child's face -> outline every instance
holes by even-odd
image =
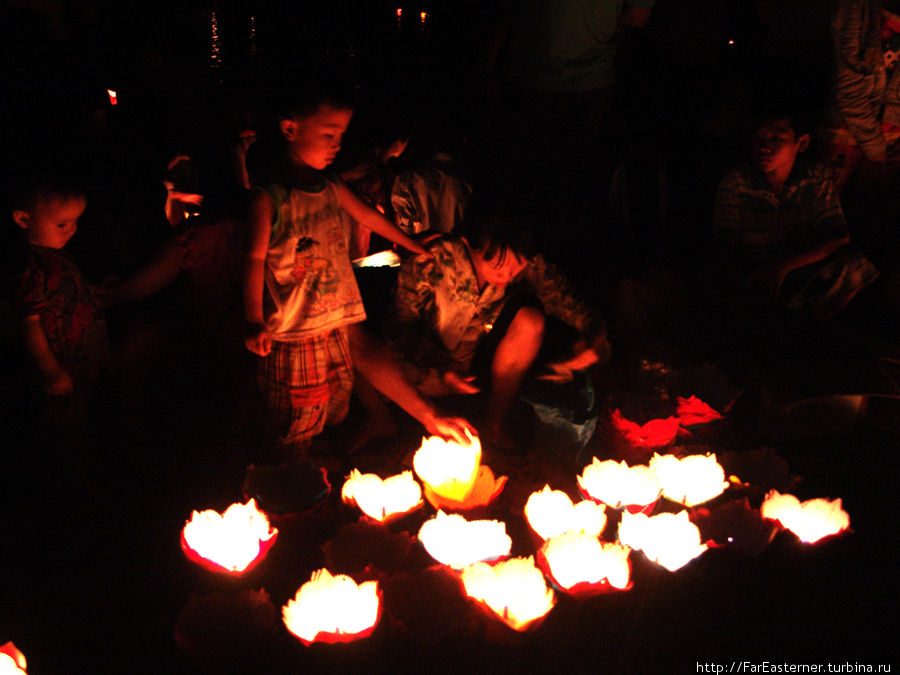
[[[322,170],[332,163],[340,149],[343,135],[348,127],[353,114],[352,110],[337,109],[326,104],[321,106],[314,115],[301,119],[285,120],[281,121],[281,129],[287,139],[290,153],[293,159],[304,165],[317,170]]]
[[[788,174],[792,168],[798,154],[807,148],[809,141],[809,136],[805,134],[798,138],[788,119],[769,120],[761,125],[754,134],[751,147],[753,159],[763,173],[783,172]]]
[[[526,267],[527,261],[508,251],[496,253],[490,260],[486,260],[483,255],[483,251],[473,249],[471,257],[476,274],[481,284],[490,284],[502,288],[509,284]]]
[[[18,225],[24,229],[27,240],[32,244],[48,248],[57,249],[63,248],[77,231],[77,222],[86,208],[86,200],[82,197],[61,199],[57,198],[49,198],[41,199],[31,211],[14,211],[14,219]]]

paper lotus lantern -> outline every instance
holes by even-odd
[[[531,527],[544,540],[570,531],[585,532],[596,537],[602,532],[606,525],[607,519],[604,506],[588,501],[584,501],[574,504],[569,496],[563,491],[550,489],[548,484],[542,490],[534,492],[529,496],[524,509],[525,515]]]
[[[540,550],[540,554],[546,562],[549,574],[557,586],[567,591],[572,591],[578,588],[597,589],[605,582],[606,586],[621,590],[627,590],[630,586],[631,567],[629,561],[630,549],[620,544],[602,542],[595,536],[585,533],[570,532],[548,539]]]
[[[446,514],[439,510],[434,518],[425,522],[418,533],[418,537],[429,554],[440,563],[458,569],[477,562],[496,559],[508,555],[512,546],[511,538],[507,535],[505,523],[494,520],[481,520],[469,521],[459,514]]]
[[[25,657],[20,650],[18,650],[12,642],[8,642],[0,647],[0,675],[25,675],[27,666]]]
[[[420,447],[414,456],[413,465],[415,472],[425,485],[438,496],[462,503],[470,496],[478,474],[482,451],[479,439],[471,436],[467,430],[468,444],[461,444],[435,436],[424,438]]]
[[[481,465],[478,469],[475,481],[470,492],[464,500],[457,500],[437,494],[426,482],[424,488],[425,496],[429,503],[436,509],[459,511],[466,511],[485,506],[494,500],[502,491],[508,480],[506,476],[495,477],[492,470],[487,465]]]
[[[495,613],[502,621],[515,630],[525,630],[549,612],[555,604],[555,594],[547,585],[543,574],[535,565],[533,559],[529,558],[515,558],[492,565],[484,563],[477,563],[463,569],[461,575],[466,594],[471,598],[481,601]]]
[[[699,530],[690,520],[686,511],[682,511],[677,514],[665,513],[650,517],[640,514],[623,513],[617,537],[621,543],[634,549],[642,550],[647,558],[671,571],[676,571],[707,550],[708,546],[702,543]]]
[[[617,408],[612,414],[611,420],[613,425],[632,446],[642,448],[656,448],[671,444],[676,438],[680,425],[680,418],[673,416],[662,419],[654,419],[642,425],[636,423],[623,417]]]
[[[650,468],[656,475],[662,488],[662,493],[666,498],[689,507],[711,500],[721,494],[728,486],[722,466],[718,462],[714,453],[703,455],[692,455],[681,458],[670,455],[662,455],[654,454],[649,463]]]
[[[364,474],[353,468],[344,484],[341,494],[343,502],[357,505],[363,513],[379,522],[383,522],[393,516],[397,516],[410,512],[422,503],[422,489],[414,479],[410,470],[383,480],[378,476],[371,473]]]
[[[614,508],[629,507],[629,510],[640,510],[640,507],[652,507],[660,496],[661,487],[655,473],[646,465],[628,466],[625,461],[617,462],[610,460],[601,461],[594,457],[592,463],[583,470],[582,475],[576,478],[583,493],[592,499],[602,502]]]
[[[182,547],[186,555],[195,562],[215,571],[239,574],[248,570],[263,558],[275,541],[278,530],[271,527],[265,514],[259,511],[254,500],[250,499],[247,504],[231,504],[222,515],[214,510],[194,511],[191,518],[182,530]]]
[[[699,424],[703,424],[724,418],[721,414],[703,401],[695,396],[691,396],[688,398],[677,397],[677,413],[681,426],[686,427]]]
[[[282,608],[283,620],[288,630],[307,645],[316,642],[348,642],[366,637],[372,632],[380,617],[381,609],[381,600],[376,581],[369,581],[358,585],[349,575],[332,575],[327,569],[323,568],[312,573],[311,578],[298,589],[296,596]]]
[[[804,543],[814,543],[823,538],[840,533],[849,528],[850,521],[847,512],[843,510],[840,498],[831,501],[821,498],[800,502],[798,498],[789,494],[781,494],[772,489],[767,495],[759,510],[764,518],[779,521],[782,526],[792,531]]]

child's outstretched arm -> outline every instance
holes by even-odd
[[[265,328],[263,310],[264,272],[272,221],[274,216],[274,205],[268,194],[262,190],[255,190],[251,199],[248,218],[249,232],[249,241],[243,283],[245,316],[248,326],[248,331],[245,337],[245,344],[248,349],[260,356],[267,356],[271,350],[271,337]]]
[[[50,347],[43,329],[38,315],[30,315],[23,318],[23,338],[26,348],[38,367],[44,379],[44,392],[51,396],[59,396],[71,393],[74,385],[70,375],[62,368]]]
[[[412,239],[380,213],[366,204],[360,199],[345,185],[341,181],[337,181],[337,192],[341,207],[362,226],[401,246],[415,253],[431,256],[421,245]]]

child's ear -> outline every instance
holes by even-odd
[[[24,229],[28,229],[28,223],[30,216],[28,212],[18,209],[12,210],[12,216],[14,221],[20,228]]]
[[[298,130],[298,126],[295,120],[291,119],[284,119],[280,121],[280,128],[283,134],[287,139],[289,141],[293,141],[297,136]]]
[[[804,134],[799,137],[798,142],[798,152],[803,152],[807,150],[811,141],[811,137],[810,134]]]

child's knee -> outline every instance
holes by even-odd
[[[517,312],[511,324],[507,335],[512,337],[517,340],[525,340],[534,341],[539,344],[543,339],[545,328],[545,317],[542,311],[534,307],[522,307]]]

